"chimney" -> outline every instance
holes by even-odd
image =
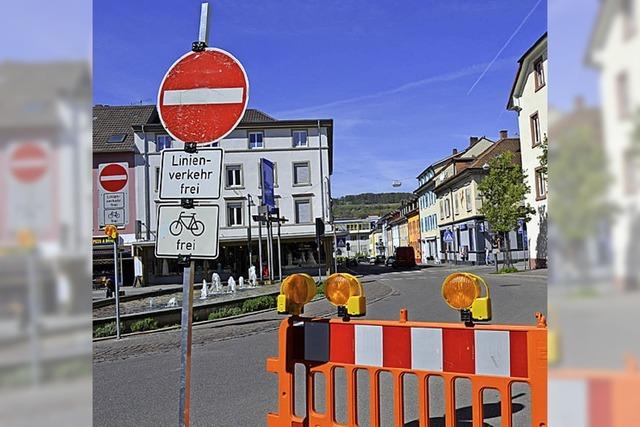
[[[470,142],[469,146],[472,147],[478,142],[479,138],[477,137],[470,137]]]
[[[508,131],[506,130],[500,130],[499,135],[500,133],[500,139],[504,139],[508,138]]]
[[[452,153],[454,155],[456,155],[458,152],[459,151],[455,148],[453,148]]]

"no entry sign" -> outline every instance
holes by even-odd
[[[33,183],[41,179],[47,171],[48,167],[48,155],[47,151],[42,144],[34,143],[25,143],[17,148],[11,153],[10,160],[10,169],[14,177],[19,181],[23,183]]]
[[[163,78],[158,95],[158,110],[161,121],[166,130],[173,138],[186,143],[197,143],[201,144],[215,142],[225,137],[235,128],[242,118],[248,101],[248,80],[244,69],[238,60],[226,51],[216,48],[208,48],[203,51],[187,53],[175,62]]]
[[[112,192],[117,192],[122,190],[126,185],[128,181],[128,176],[126,168],[122,164],[112,163],[104,167],[99,174],[99,181],[101,186],[105,191]]]
[[[98,200],[99,203],[98,216],[100,228],[111,223],[119,228],[125,228],[129,223],[129,201],[128,190],[129,180],[127,163],[103,163],[98,166]]]

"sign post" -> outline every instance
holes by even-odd
[[[209,3],[202,3],[201,8],[198,40],[192,43],[192,50],[181,57],[169,68],[159,87],[157,106],[162,125],[173,139],[184,142],[184,150],[164,150],[162,156],[159,195],[159,201],[179,200],[180,204],[158,205],[158,221],[155,253],[158,258],[177,258],[183,269],[181,331],[179,427],[190,426],[190,401],[194,266],[194,259],[217,259],[218,253],[219,206],[215,204],[203,204],[197,201],[214,201],[220,199],[223,151],[219,148],[197,148],[197,144],[214,144],[232,132],[243,117],[248,100],[248,80],[244,69],[239,61],[229,53],[220,49],[208,47],[209,21]]]

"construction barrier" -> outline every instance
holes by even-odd
[[[358,426],[357,403],[358,388],[356,372],[362,369],[369,373],[369,389],[370,427],[380,427],[380,375],[384,372],[390,373],[393,379],[394,426],[405,426],[403,377],[410,373],[418,378],[419,426],[429,426],[428,378],[435,376],[443,378],[445,427],[456,426],[455,380],[465,378],[471,381],[473,427],[483,427],[483,390],[492,389],[499,391],[501,426],[512,427],[512,385],[517,382],[529,384],[531,422],[534,427],[547,427],[547,331],[544,316],[538,315],[537,326],[487,325],[469,325],[450,323],[408,322],[407,311],[402,309],[399,321],[382,321],[302,318],[295,316],[283,320],[279,329],[279,357],[267,359],[267,370],[278,375],[278,413],[267,414],[267,426],[272,427],[311,427]],[[335,383],[334,375],[337,368],[343,368],[346,375],[346,423],[341,424],[336,420]],[[295,416],[295,364],[304,364],[306,375],[306,414]],[[314,380],[317,373],[325,377],[324,413],[317,412]]]
[[[634,360],[630,359],[626,371],[565,370],[552,370],[549,374],[549,417],[550,425],[554,427],[626,427],[638,424],[638,410],[640,406],[640,372]]]

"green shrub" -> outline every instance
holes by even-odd
[[[500,269],[498,273],[500,274],[504,274],[518,272],[519,270],[515,267],[504,267]]]
[[[134,332],[146,331],[156,329],[158,328],[158,324],[155,318],[146,318],[145,319],[139,320],[132,323],[130,327],[131,331]]]
[[[210,313],[207,320],[213,320],[233,316],[238,315],[243,313],[242,307],[233,306],[235,307],[223,307],[216,310]]]
[[[316,295],[324,295],[325,291],[325,284],[324,282],[320,282],[317,287],[316,291]]]
[[[112,336],[116,335],[116,323],[114,322],[110,322],[100,326],[96,327],[93,332],[93,337],[98,338]]]
[[[267,309],[272,308],[276,306],[276,299],[274,296],[266,295],[258,297],[249,299],[244,301],[242,307],[242,311],[245,313]]]

